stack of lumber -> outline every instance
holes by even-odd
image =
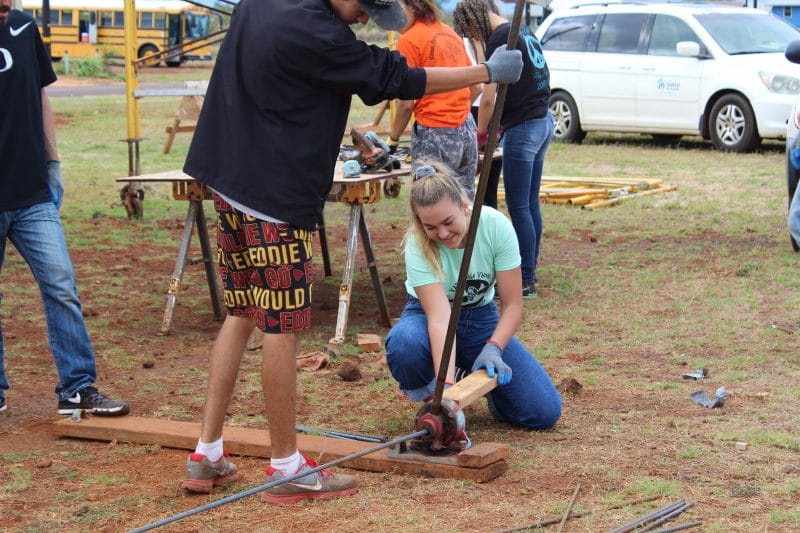
[[[586,209],[592,209],[612,205],[627,199],[650,195],[661,192],[675,191],[677,187],[664,184],[660,179],[602,177],[575,177],[551,176],[542,178],[542,183],[539,196],[541,203],[579,205]]]

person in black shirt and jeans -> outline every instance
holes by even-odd
[[[519,242],[522,265],[523,297],[534,297],[539,289],[536,271],[543,228],[539,197],[545,155],[553,136],[554,122],[548,103],[550,94],[549,71],[539,42],[527,26],[521,26],[516,47],[522,54],[525,65],[518,81],[508,86],[500,123],[503,133],[503,178],[506,204]],[[454,29],[463,37],[473,39],[484,45],[486,57],[491,58],[498,48],[508,41],[511,24],[489,4],[494,0],[463,0],[454,7]],[[478,132],[486,132],[493,110],[495,83],[484,87],[479,114]]]
[[[126,415],[129,411],[128,404],[107,398],[95,388],[96,370],[94,353],[82,315],[73,266],[69,256],[59,213],[63,191],[53,115],[44,87],[54,82],[56,78],[35,21],[23,12],[11,9],[11,0],[0,0],[0,101],[4,102],[0,116],[0,270],[3,263],[7,241],[11,242],[28,264],[38,283],[47,324],[49,346],[56,365],[59,381],[56,387],[59,414],[70,414],[77,408],[99,415]],[[11,386],[5,373],[3,339],[0,333],[0,412],[7,408],[5,393]]]
[[[263,331],[262,385],[269,424],[272,456],[267,480],[278,481],[313,468],[314,462],[301,456],[297,448],[295,426],[297,333],[310,326],[311,270],[311,236],[329,190],[353,94],[370,106],[392,98],[415,99],[427,93],[442,92],[489,81],[514,82],[522,67],[520,52],[499,50],[493,59],[475,67],[411,69],[400,54],[358,40],[349,25],[374,19],[385,30],[405,27],[406,17],[396,0],[297,0],[290,2],[243,1],[237,5],[211,77],[203,106],[183,171],[213,189],[218,217],[218,269],[223,281],[228,315],[212,348],[203,426],[197,447],[187,460],[184,489],[200,493],[237,479],[237,468],[224,457],[222,434],[223,424],[248,336],[257,327]],[[353,494],[359,489],[356,478],[324,470],[262,492],[262,500],[275,504],[290,504],[305,499],[323,499]]]

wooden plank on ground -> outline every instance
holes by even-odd
[[[78,422],[68,419],[61,419],[53,424],[53,431],[57,436],[107,441],[115,441],[157,445],[174,448],[194,450],[201,427],[199,423],[172,421],[129,416],[121,417],[102,417],[90,416]],[[349,461],[343,466],[364,471],[422,475],[426,477],[449,478],[486,482],[503,474],[508,468],[508,449],[506,445],[497,443],[481,443],[455,456],[455,464],[442,464],[438,462],[425,462],[397,457],[390,457],[389,450],[385,449]],[[321,464],[374,447],[374,443],[299,434],[297,440],[300,452]],[[269,431],[246,428],[224,427],[225,450],[232,454],[269,458],[271,444]]]

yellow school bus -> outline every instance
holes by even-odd
[[[123,18],[124,0],[50,0],[49,24],[51,39],[51,56],[56,61],[67,55],[71,58],[94,57],[124,57],[125,40]],[[137,27],[137,53],[139,58],[198,39],[202,40],[190,46],[191,50],[170,52],[165,61],[167,65],[176,66],[186,60],[211,58],[211,45],[202,41],[209,35],[209,14],[208,10],[177,0],[135,0]],[[42,32],[42,0],[23,0],[21,9],[34,18]]]

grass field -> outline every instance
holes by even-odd
[[[604,531],[682,496],[697,503],[679,522],[702,519],[704,531],[800,531],[800,343],[800,275],[787,235],[783,144],[770,141],[753,154],[723,154],[701,139],[687,137],[676,147],[657,147],[647,136],[590,134],[582,145],[554,144],[547,155],[545,175],[660,178],[678,190],[591,211],[569,206],[543,205],[545,226],[540,267],[541,295],[527,302],[521,337],[558,383],[574,378],[583,388],[564,396],[564,415],[554,431],[530,434],[493,421],[483,401],[467,409],[467,426],[474,441],[505,441],[511,450],[510,471],[489,484],[359,473],[363,490],[350,500],[269,510],[254,497],[186,520],[176,530],[229,531],[235,529],[298,531],[488,531],[519,527],[563,512],[576,483],[583,484],[575,509],[597,511],[589,517],[568,521],[565,531]],[[147,187],[142,221],[127,221],[114,178],[127,175],[125,109],[122,97],[53,98],[67,192],[62,214],[84,306],[97,312],[87,319],[96,347],[104,388],[130,401],[137,415],[197,421],[203,401],[206,355],[218,327],[211,319],[201,266],[188,266],[173,335],[157,336],[167,282],[187,205],[173,200],[168,185]],[[41,425],[52,415],[50,391],[50,362],[42,331],[40,313],[24,263],[11,251],[1,279],[7,366],[16,386],[8,412],[0,416],[0,503],[9,513],[7,527],[23,531],[125,530],[215,499],[185,498],[178,491],[185,453],[152,447],[51,439]],[[363,433],[399,435],[409,431],[417,407],[404,400],[382,363],[383,353],[357,355],[366,378],[345,384],[333,372],[301,373],[299,423]],[[405,190],[396,199],[385,199],[367,209],[393,316],[402,308],[403,259],[397,252],[405,218]],[[169,156],[160,151],[178,102],[173,97],[142,101],[142,173],[181,168],[190,136],[179,134]],[[262,428],[258,355],[246,357],[228,423]],[[355,279],[351,331],[386,333],[376,322],[367,269],[361,262]],[[336,270],[341,266],[347,211],[341,204],[326,207]],[[263,461],[241,457],[236,461],[247,475],[225,495],[263,483]],[[722,408],[712,410],[693,404],[688,394],[702,388],[712,392],[724,385],[730,397]],[[302,352],[321,350],[333,333],[330,319],[302,338]],[[646,507],[601,511],[621,501],[646,496],[664,498]],[[376,111],[355,101],[351,124],[370,123]],[[710,375],[700,383],[681,379],[681,373],[705,367]],[[348,342],[331,369],[356,356],[356,348]],[[328,295],[335,295],[338,278],[320,280]],[[143,369],[141,362],[155,359],[158,373]],[[30,407],[19,401],[21,390],[35,399]],[[51,468],[36,467],[45,458],[54,461]],[[336,314],[333,299],[326,314]]]

